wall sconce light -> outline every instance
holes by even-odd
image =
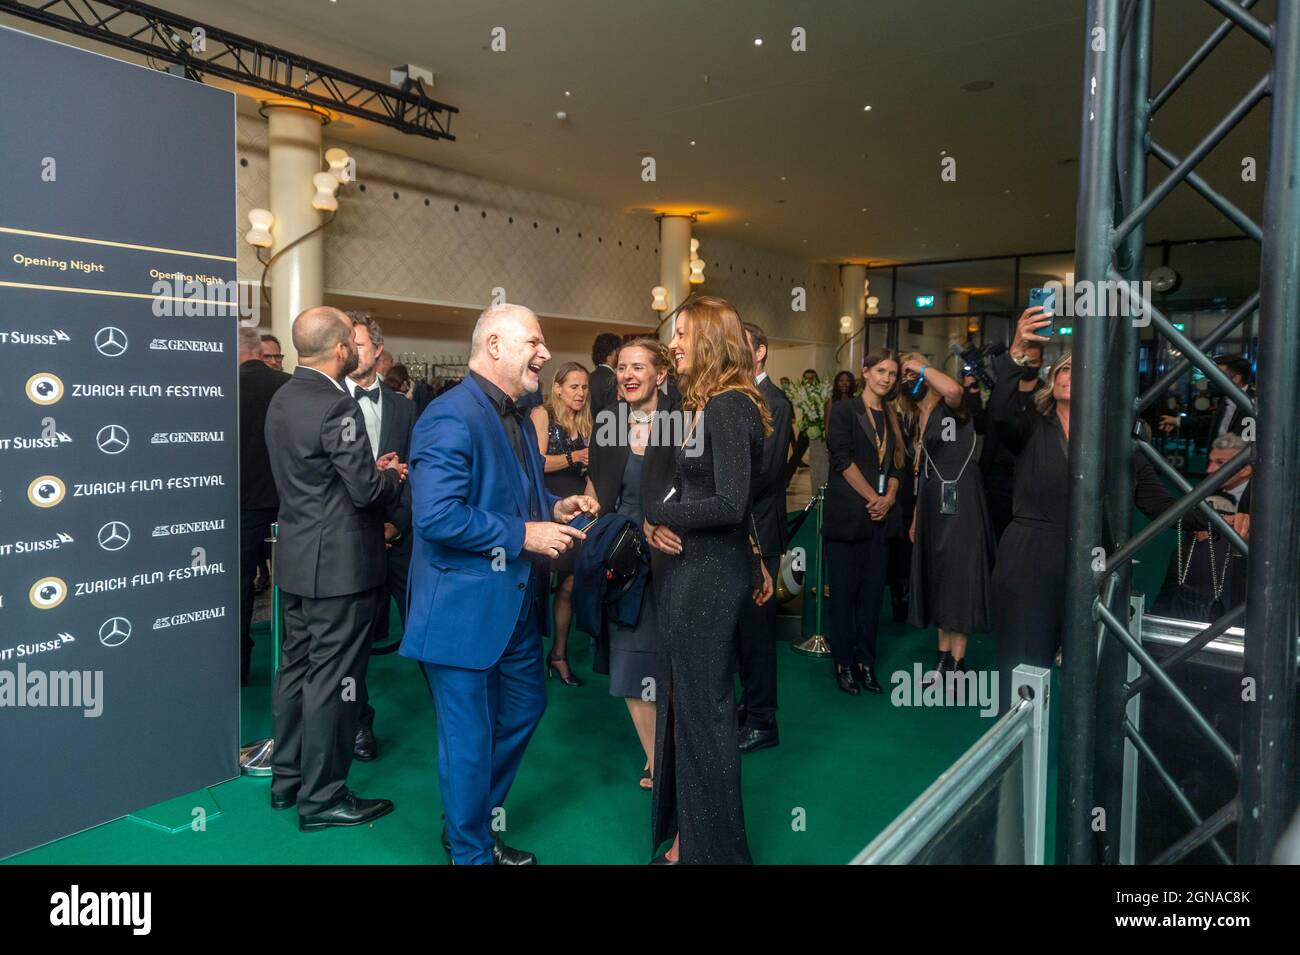
[[[662,286],[657,286],[652,289],[653,302],[652,300],[652,309],[659,312],[663,312],[668,310],[669,306],[667,299],[668,290]]]
[[[329,166],[329,171],[337,180],[340,185],[353,181],[355,177],[355,162],[349,154],[342,148],[335,147],[326,151],[324,157]]]
[[[866,299],[867,311],[867,315],[877,315],[879,312],[879,299],[875,296],[870,296]]]
[[[270,230],[274,223],[274,215],[269,211],[258,207],[249,211],[248,218],[252,228],[245,234],[245,241],[252,246],[259,248],[268,248],[272,246],[273,240]]]
[[[700,244],[698,238],[692,238],[690,245],[691,253],[689,283],[693,285],[697,285],[702,284],[705,280],[704,272],[705,264],[704,260],[698,254]]]
[[[870,290],[870,279],[865,279],[864,282],[864,295],[869,294]]]
[[[839,320],[840,324],[840,333],[847,335],[852,333],[852,318],[848,315],[842,315]]]
[[[338,202],[335,193],[341,183],[332,172],[318,172],[311,178],[316,191],[312,201],[312,207],[319,211],[335,212],[338,208]]]

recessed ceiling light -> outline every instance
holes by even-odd
[[[867,112],[871,111],[873,107],[870,105],[865,105],[863,108],[864,111]]]
[[[862,207],[860,211],[864,213],[867,212],[867,207]]]
[[[787,177],[785,176],[781,176],[779,180],[783,182],[786,181]]]
[[[762,38],[760,37],[754,39],[754,46],[762,46],[763,42]]]
[[[564,91],[564,96],[566,97],[570,97],[571,95],[571,91],[567,90]]]
[[[696,141],[695,140],[691,140],[689,144],[691,145],[689,146],[694,146],[696,145]]]

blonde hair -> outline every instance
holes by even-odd
[[[1055,412],[1057,403],[1054,394],[1054,384],[1059,371],[1066,366],[1072,366],[1072,350],[1067,350],[1051,365],[1046,387],[1037,389],[1034,394],[1033,399],[1036,410],[1044,416],[1050,416]]]
[[[904,461],[904,440],[895,405],[896,399],[886,395],[882,400],[882,405],[888,425],[894,437],[894,446],[893,462],[895,467],[901,468]],[[863,396],[868,389],[865,371],[884,361],[893,361],[899,371],[899,381],[901,381],[901,371],[902,363],[897,353],[886,347],[881,347],[867,354],[863,359]]]
[[[590,377],[585,365],[575,362],[566,362],[558,368],[554,375],[550,392],[547,399],[546,406],[551,416],[560,426],[565,435],[577,433],[586,441],[590,439],[592,428],[592,419],[590,407],[590,391],[581,410],[576,412],[560,399],[560,389],[565,379],[577,370]]]
[[[764,436],[771,433],[771,416],[754,383],[754,356],[737,312],[726,300],[713,296],[702,296],[687,303],[679,313],[690,318],[689,334],[692,344],[691,370],[680,382],[684,407],[691,411],[700,411],[713,396],[728,391],[739,391],[752,401],[760,414]]]

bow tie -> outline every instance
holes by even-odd
[[[380,386],[376,385],[372,389],[368,390],[358,387],[355,393],[355,397],[358,402],[363,398],[368,398],[373,401],[376,405],[380,403]]]
[[[502,418],[509,416],[514,417],[517,421],[522,422],[526,415],[526,411],[518,406],[512,399],[507,398],[502,409]]]

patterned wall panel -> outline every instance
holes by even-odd
[[[383,297],[390,296],[469,306],[485,306],[495,287],[505,288],[506,298],[551,315],[593,319],[648,320],[651,288],[658,284],[657,224],[653,218],[630,216],[547,194],[473,177],[391,154],[340,143],[357,159],[358,181],[341,189],[339,215],[324,235],[326,288]],[[731,299],[745,319],[760,322],[772,337],[825,342],[835,340],[838,292],[835,266],[818,265],[708,234],[704,225],[697,230],[707,262],[705,291]],[[268,204],[267,130],[265,120],[240,115],[238,122],[239,165],[238,192],[241,229],[247,229],[247,211]],[[246,280],[259,280],[263,270],[251,248],[240,241],[240,275]],[[799,314],[790,310],[790,288],[797,283],[808,288],[808,311]]]

